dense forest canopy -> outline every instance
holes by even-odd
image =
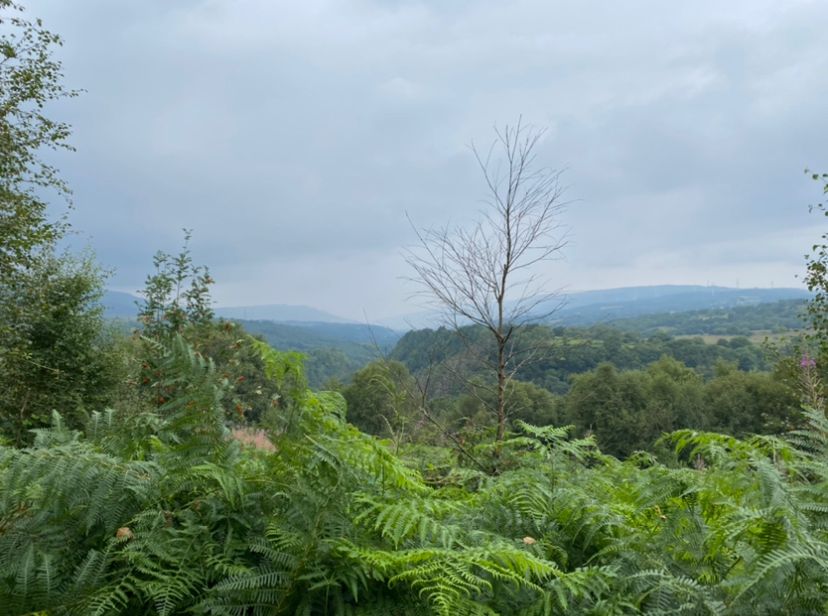
[[[276,349],[264,339],[303,340],[295,328],[217,320],[212,307],[212,274],[192,257],[189,231],[179,253],[157,252],[147,276],[137,323],[128,331],[106,322],[100,302],[105,277],[92,256],[61,253],[56,247],[68,221],[48,219],[45,193],[67,194],[56,170],[41,160],[43,148],[68,146],[68,127],[46,114],[46,103],[69,96],[53,53],[60,40],[9,0],[0,0],[0,303],[0,609],[10,615],[198,614],[223,615],[693,614],[824,614],[828,609],[828,428],[823,385],[828,358],[826,235],[806,260],[807,327],[759,345],[742,334],[792,329],[795,303],[766,308],[641,318],[634,324],[572,328],[504,321],[378,337],[371,357],[352,329],[330,326],[327,335],[354,346],[338,355],[325,346],[331,338]],[[677,334],[727,334],[715,342]],[[514,363],[503,373],[504,337]],[[828,176],[813,176],[827,192]],[[689,331],[707,320],[713,329]]]

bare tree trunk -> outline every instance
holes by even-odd
[[[497,376],[498,381],[497,392],[497,426],[496,441],[499,442],[503,440],[505,436],[506,422],[506,396],[507,374],[505,341],[498,340],[498,353]]]

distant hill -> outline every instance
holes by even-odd
[[[583,326],[610,324],[616,328],[645,335],[660,331],[674,335],[743,335],[762,330],[769,331],[801,328],[802,322],[799,315],[803,302],[810,295],[802,289],[742,289],[683,285],[664,285],[648,287],[633,287],[572,293],[565,297],[565,305],[546,322],[550,325]],[[218,316],[240,322],[250,333],[260,335],[276,348],[297,350],[308,354],[308,375],[312,385],[319,386],[330,378],[346,379],[361,366],[394,347],[402,334],[393,328],[357,323],[311,307],[278,305],[246,306],[215,309]],[[107,318],[134,320],[139,298],[128,293],[107,291],[102,301]],[[422,313],[398,322],[388,320],[402,331],[438,325],[435,313]]]
[[[230,319],[239,319],[261,321],[270,321],[284,323],[298,322],[317,323],[355,323],[349,320],[312,307],[301,305],[293,305],[273,304],[271,305],[245,306],[216,308],[215,311],[218,316]]]
[[[290,323],[277,323],[272,321],[235,319],[248,333],[262,335],[273,347],[303,351],[329,347],[346,349],[352,345],[385,351],[393,346],[401,336],[399,332],[380,326],[355,323],[296,322]]]
[[[271,321],[285,323],[310,323],[317,324],[324,323],[359,324],[349,320],[309,306],[273,304],[267,305],[228,307],[215,308],[216,315],[228,319],[237,319]],[[105,318],[135,319],[138,311],[138,304],[142,301],[140,297],[129,293],[111,290],[106,290],[101,302],[104,308]]]
[[[563,325],[587,325],[652,314],[731,308],[796,299],[803,300],[811,296],[805,289],[788,288],[765,289],[761,288],[747,289],[707,286],[679,285],[662,285],[646,287],[633,287],[572,293],[565,296],[563,307],[550,317],[549,323]]]
[[[257,321],[234,319],[249,333],[261,336],[273,347],[284,350],[296,350],[307,354],[305,366],[309,384],[315,388],[322,387],[331,379],[346,381],[358,370],[371,361],[380,358],[395,345],[402,334],[393,330],[379,326],[354,323],[278,323],[270,321]]]
[[[106,290],[101,300],[104,310],[104,317],[110,319],[116,319],[133,320],[137,317],[138,309],[136,302],[141,302],[140,298],[129,293],[110,290]]]
[[[760,288],[742,289],[725,287],[692,285],[658,285],[654,286],[630,287],[565,293],[548,304],[539,306],[537,313],[543,314],[557,308],[544,322],[555,325],[578,326],[612,322],[620,319],[633,318],[645,315],[752,306],[784,300],[804,300],[811,296],[806,290],[795,288]],[[440,314],[435,311],[424,311],[380,320],[381,325],[405,331],[413,329],[433,328],[440,325]]]
[[[755,333],[779,333],[803,330],[808,326],[805,316],[806,300],[794,299],[759,304],[681,312],[659,313],[609,321],[608,325],[625,331],[648,335],[659,333],[666,333],[671,335],[748,336]]]
[[[713,377],[721,360],[746,371],[766,370],[772,366],[763,349],[748,337],[728,336],[712,341],[699,336],[646,335],[605,324],[574,327],[539,325],[526,328],[514,338],[517,353],[532,349],[535,358],[521,367],[515,375],[518,380],[530,381],[555,393],[566,394],[572,383],[571,376],[593,370],[605,362],[613,363],[618,370],[640,370],[664,356],[671,357],[696,370],[706,377]],[[430,329],[409,331],[400,340],[390,354],[390,358],[403,362],[412,372],[431,375],[430,390],[437,396],[451,396],[467,389],[467,379],[476,376],[491,377],[490,366],[495,352],[490,333],[479,327],[465,329],[462,336],[452,331]]]

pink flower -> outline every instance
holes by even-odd
[[[799,365],[803,368],[810,368],[815,367],[816,363],[814,359],[810,358],[807,352],[803,355]]]

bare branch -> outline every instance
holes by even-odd
[[[515,331],[528,323],[548,318],[558,306],[554,301],[558,294],[543,291],[545,286],[534,270],[542,263],[556,259],[567,242],[558,218],[567,204],[563,199],[564,189],[560,182],[562,172],[540,167],[536,164],[536,151],[546,131],[527,126],[520,117],[516,124],[495,130],[495,139],[484,154],[473,144],[471,149],[482,174],[487,191],[484,210],[478,223],[467,229],[450,227],[419,229],[409,220],[418,238],[417,248],[407,251],[406,260],[415,273],[411,279],[419,284],[422,292],[442,307],[455,329],[470,324],[481,326],[491,333],[497,345],[497,360],[493,368],[497,377],[498,423],[497,439],[501,441],[505,432],[505,405],[506,387],[525,358],[516,367],[513,349],[510,345]]]

